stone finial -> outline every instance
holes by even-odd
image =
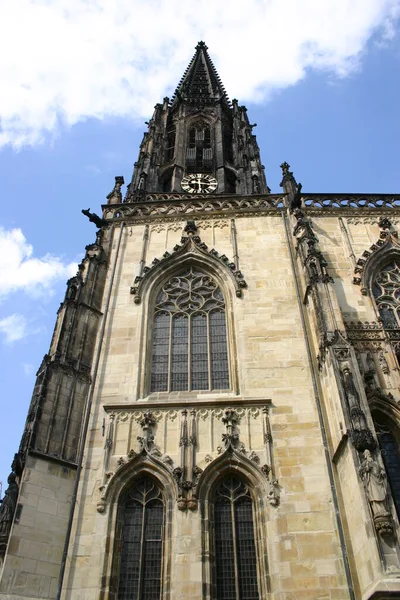
[[[199,41],[195,48],[196,51],[202,50],[202,49],[206,51],[208,50],[208,48],[204,41]]]
[[[301,208],[301,193],[302,185],[297,183],[292,171],[290,171],[290,166],[285,160],[280,166],[282,170],[282,180],[280,184],[284,191],[287,196],[286,202],[290,209],[292,213],[295,208]]]

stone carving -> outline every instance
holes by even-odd
[[[140,424],[143,431],[143,436],[138,436],[137,439],[141,447],[142,451],[147,453],[156,455],[161,456],[160,452],[156,449],[154,445],[154,441],[153,428],[156,423],[156,420],[152,412],[145,412],[140,420]]]
[[[152,264],[148,267],[144,267],[143,274],[135,277],[133,284],[130,289],[131,293],[135,296],[134,300],[138,305],[141,301],[142,287],[145,277],[156,268],[160,269],[172,260],[176,260],[188,252],[193,252],[200,255],[205,255],[212,258],[222,264],[229,272],[235,283],[237,297],[242,297],[242,290],[248,286],[240,270],[237,269],[235,263],[229,260],[229,258],[223,254],[221,255],[214,249],[209,250],[207,245],[203,242],[197,234],[198,227],[194,221],[188,220],[184,230],[185,235],[181,239],[181,244],[175,246],[172,253],[165,252],[162,257],[153,259]]]
[[[262,464],[261,470],[265,477],[269,477],[271,470],[270,466],[266,464],[264,464],[263,466]]]
[[[197,411],[198,416],[204,421],[206,420],[209,414],[209,410],[207,409],[201,408],[201,409]]]
[[[379,217],[376,215],[372,216],[360,217],[349,217],[346,219],[348,224],[359,225],[357,224],[362,224],[377,225],[382,217]],[[391,216],[391,222],[394,224],[398,224],[398,219]]]
[[[125,412],[122,412],[117,415],[117,422],[124,422],[128,421],[130,417],[129,413]]]
[[[269,484],[270,488],[267,496],[269,504],[274,507],[278,506],[280,501],[280,487],[277,479],[271,479]]]
[[[302,197],[301,190],[302,192],[302,184],[298,182],[294,196],[291,202],[290,207],[291,211],[302,208],[301,207]]]
[[[357,261],[354,271],[353,284],[361,286],[361,291],[362,295],[368,295],[368,276],[366,276],[369,264],[377,260],[377,256],[380,255],[381,259],[386,256],[394,250],[399,251],[398,233],[394,229],[391,222],[388,218],[381,217],[378,224],[382,230],[378,240],[370,246],[369,250],[365,250],[362,255]]]
[[[378,351],[382,349],[382,346],[385,340],[385,333],[381,324],[377,322],[360,322],[345,322],[346,333],[348,339],[356,349],[362,352],[369,351]]]
[[[163,223],[158,223],[151,226],[150,231],[153,232],[159,233],[166,230],[168,226],[169,225],[167,225]]]
[[[297,222],[293,230],[293,235],[299,240],[307,239],[312,240],[318,241],[316,236],[313,230],[311,220],[307,217],[305,212],[299,208],[294,210],[294,215],[297,220]]]
[[[121,204],[122,202],[122,198],[121,187],[124,183],[124,179],[123,176],[116,176],[115,179],[115,184],[113,190],[107,195],[107,199],[109,204]]]
[[[222,440],[224,444],[226,449],[233,449],[237,444],[239,440],[239,435],[236,430],[236,426],[238,421],[238,417],[236,413],[233,409],[226,409],[222,418],[222,422],[226,425],[226,433],[222,433]]]
[[[376,529],[382,535],[392,534],[393,530],[393,526],[391,516],[388,510],[387,503],[387,483],[386,472],[372,456],[370,451],[366,449],[363,454],[364,459],[359,468],[359,473],[364,485],[371,508]]]
[[[379,219],[378,224],[380,228],[384,231],[390,232],[393,236],[397,238],[399,236],[398,235],[394,228],[391,220],[387,217],[381,216]]]
[[[257,453],[253,451],[249,454],[249,459],[254,462],[258,464],[260,461],[260,459]]]
[[[82,214],[83,214],[88,217],[89,221],[92,222],[99,228],[103,227],[103,226],[108,224],[108,222],[100,217],[95,213],[91,213],[90,208],[88,209],[83,209],[81,210]]]
[[[169,468],[172,468],[173,466],[173,461],[170,456],[167,455],[163,457],[162,460]]]
[[[360,396],[358,391],[351,371],[349,362],[345,361],[341,367],[341,372],[343,387],[347,401],[352,427],[351,438],[356,449],[360,452],[367,450],[375,450],[376,443],[372,433],[368,427],[365,415],[360,404]]]
[[[16,481],[16,475],[12,471],[8,478],[8,488],[6,489],[4,497],[0,506],[0,555],[3,555],[6,547],[12,524],[17,504],[19,489],[19,487]]]
[[[390,371],[389,372],[389,367],[386,359],[383,352],[381,352],[383,351],[379,352],[378,357],[379,362],[382,372],[387,375]]]
[[[249,407],[248,413],[251,418],[256,419],[260,416],[260,409],[256,407],[251,407],[250,409]]]
[[[178,414],[176,410],[171,409],[166,412],[165,417],[168,420],[174,421],[177,417],[177,413]]]

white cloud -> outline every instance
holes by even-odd
[[[308,68],[321,69],[344,77],[359,66],[360,57],[371,37],[377,32],[377,40],[387,40],[394,36],[400,9],[400,0],[246,0],[230,0],[229,4],[212,0],[71,0],[13,0],[3,2],[0,30],[0,79],[3,85],[0,100],[0,146],[10,144],[15,147],[41,142],[48,132],[55,133],[60,122],[70,125],[89,117],[124,116],[142,118],[150,114],[154,103],[173,90],[189,60],[197,41],[204,38],[229,93],[243,101],[261,101],[274,89],[292,85],[304,77]]]
[[[5,335],[5,340],[8,344],[19,340],[27,336],[29,333],[26,320],[24,316],[19,314],[15,313],[11,315],[0,320],[0,332]]]
[[[29,363],[23,363],[22,367],[23,367],[24,374],[29,377],[30,376],[34,374],[35,370],[35,366]]]
[[[0,299],[13,292],[21,290],[36,294],[44,293],[48,294],[52,292],[52,286],[59,280],[65,280],[75,274],[77,267],[76,263],[65,264],[59,257],[49,255],[39,258],[33,257],[33,247],[28,242],[20,229],[6,230],[0,227]],[[8,323],[9,317],[1,322]]]

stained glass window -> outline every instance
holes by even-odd
[[[398,331],[400,328],[400,265],[398,261],[393,261],[382,268],[375,278],[372,290],[382,321],[383,325],[388,332],[389,337],[393,344],[399,362],[400,364],[400,347]]]
[[[258,600],[259,596],[257,580],[256,553],[253,520],[253,504],[247,485],[234,475],[225,478],[219,485],[216,491],[214,503],[215,552],[215,578],[216,600]]]
[[[135,483],[130,490],[122,508],[122,538],[118,600],[160,600],[161,588],[161,576],[163,537],[164,507],[160,489],[150,478],[144,478]]]
[[[194,391],[220,389],[229,389],[229,374],[225,306],[223,294],[214,280],[193,266],[178,275],[174,276],[165,283],[158,294],[155,307],[150,391]]]
[[[387,423],[385,419],[377,418],[376,419],[374,414],[374,422],[384,464],[393,499],[399,519],[400,519],[400,456],[398,440],[394,434],[394,428]]]
[[[375,278],[373,286],[373,293],[381,316],[385,327],[389,328],[396,327],[400,327],[400,319],[399,315],[400,307],[400,268],[398,262],[391,262],[382,269]]]

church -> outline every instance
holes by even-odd
[[[0,513],[0,598],[7,600],[381,600],[400,599],[400,200],[400,195],[306,193],[286,162],[282,162],[281,192],[271,193],[246,107],[229,99],[204,43],[200,42],[173,96],[156,105],[128,186],[120,175],[101,209],[83,211],[93,224],[94,241],[88,244],[76,275],[70,279],[58,313],[50,347],[39,368],[22,438],[14,459]]]

